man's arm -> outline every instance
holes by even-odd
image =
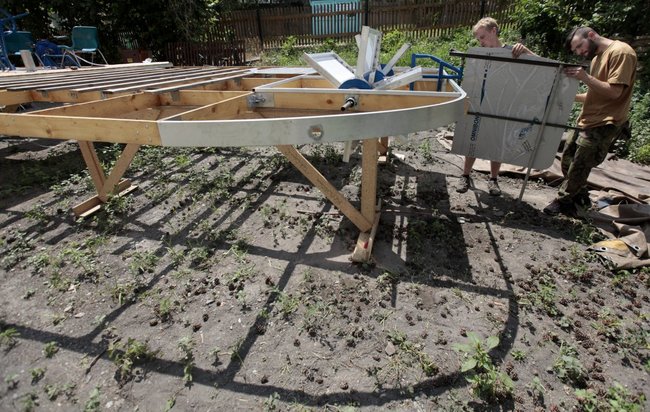
[[[527,54],[536,56],[538,55],[534,53],[521,43],[516,43],[512,48],[512,54],[514,58],[518,58],[520,56],[524,54]]]
[[[625,85],[621,84],[611,84],[607,82],[599,80],[588,74],[582,67],[576,66],[565,68],[564,72],[568,77],[572,77],[583,82],[592,92],[600,94],[611,99],[616,99],[621,95],[624,89]],[[576,96],[576,101],[580,101],[578,99],[579,95]]]

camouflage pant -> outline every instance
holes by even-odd
[[[611,145],[617,138],[622,131],[623,127],[611,124],[580,131],[574,131],[567,140],[562,154],[561,165],[563,174],[565,178],[558,191],[558,200],[565,203],[572,202],[582,192],[586,192],[587,180],[592,168],[600,164],[605,158]]]

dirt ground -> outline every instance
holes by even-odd
[[[92,411],[234,410],[333,411],[376,410],[422,411],[501,410],[644,410],[650,391],[649,270],[612,273],[586,247],[598,234],[585,221],[544,215],[541,210],[557,190],[537,181],[529,182],[522,202],[517,202],[523,179],[505,176],[500,179],[503,197],[488,196],[485,175],[475,174],[475,189],[463,194],[455,193],[463,158],[449,153],[434,137],[441,131],[428,131],[393,141],[389,162],[380,167],[378,185],[382,211],[371,263],[355,265],[348,260],[359,232],[273,148],[209,149],[202,150],[142,148],[126,175],[139,187],[128,196],[113,198],[91,218],[75,219],[70,208],[94,194],[76,144],[41,140],[0,139],[0,297],[0,410]],[[349,163],[342,163],[342,144],[301,147],[313,164],[353,203],[358,203],[361,156],[356,152]],[[101,146],[100,157],[108,163],[115,159],[117,146]]]

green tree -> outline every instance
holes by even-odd
[[[131,42],[141,48],[150,49],[156,57],[161,57],[166,44],[173,41],[201,40],[210,26],[208,23],[216,12],[214,1],[207,0],[52,0],[45,2],[39,0],[3,0],[0,7],[14,15],[28,11],[29,15],[18,21],[18,28],[32,32],[35,39],[48,38],[57,35],[68,34],[75,25],[97,26],[100,36],[101,49],[110,57],[109,61],[116,61],[121,38],[130,37]]]
[[[636,36],[650,34],[650,28],[645,20],[650,11],[650,3],[646,0],[599,0],[595,1],[579,0],[518,0],[515,20],[518,24],[522,36],[542,54],[555,57],[564,56],[563,45],[567,33],[575,26],[586,25],[591,27],[601,34],[607,37],[617,37],[629,39]]]

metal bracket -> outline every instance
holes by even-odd
[[[324,130],[322,125],[318,124],[319,125],[314,125],[310,126],[308,132],[308,136],[315,141],[320,141],[324,135]]]
[[[346,95],[345,98],[344,103],[341,107],[341,111],[345,111],[349,109],[351,109],[357,106],[359,101],[359,95]]]
[[[247,97],[247,104],[249,108],[262,107],[273,107],[275,106],[274,102],[273,93],[253,93]]]

